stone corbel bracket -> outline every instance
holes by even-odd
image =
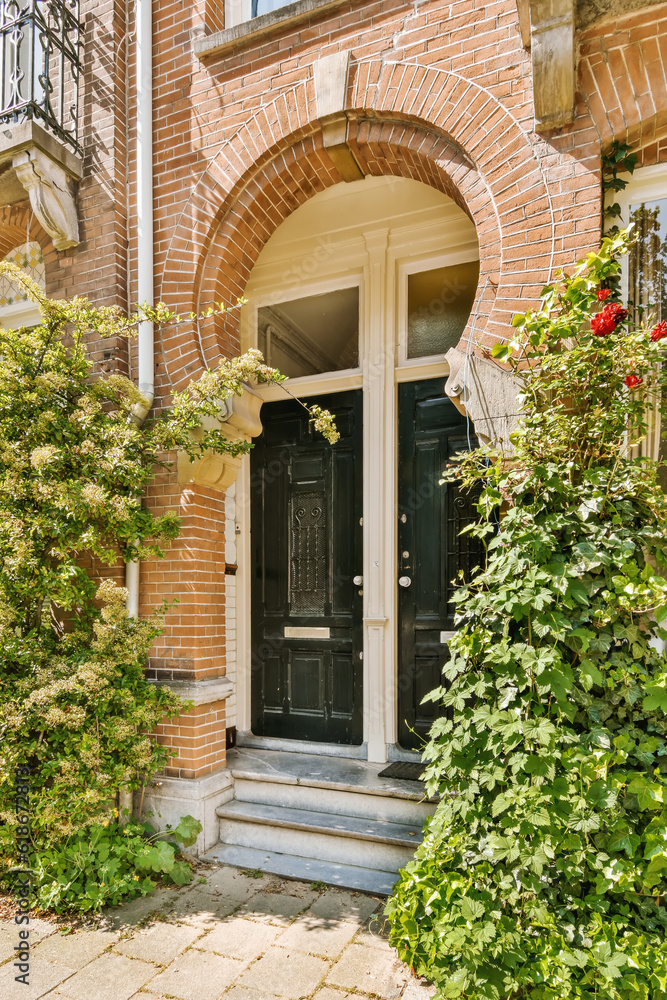
[[[516,428],[518,421],[517,385],[514,378],[495,364],[477,356],[464,354],[454,347],[447,352],[446,359],[451,370],[445,385],[445,392],[460,412],[469,417],[474,426],[474,431],[481,443],[499,448],[506,454],[514,452],[509,436]]]
[[[575,0],[517,0],[520,28],[524,45],[531,51],[535,123],[536,130],[543,132],[562,127],[574,120],[575,92]]]
[[[58,250],[65,250],[80,243],[78,217],[76,201],[76,186],[82,175],[82,159],[33,121],[25,121],[18,124],[0,127],[0,164],[11,171],[18,182],[12,188],[10,184],[6,189],[17,191],[16,198],[28,196],[34,213]]]
[[[345,113],[350,57],[350,50],[343,50],[317,60],[313,69],[316,99],[317,113],[322,125],[323,144],[336,168],[345,182],[351,182],[363,179],[365,175],[347,142],[347,129],[348,121]]]
[[[191,433],[194,441],[201,440],[205,430],[217,429],[230,441],[249,440],[261,434],[262,426],[259,415],[263,401],[259,395],[247,387],[241,396],[233,396],[221,401],[220,417],[208,417],[203,420],[201,428]],[[178,481],[180,485],[196,484],[205,486],[224,492],[235,482],[241,466],[242,457],[208,452],[193,462],[185,452],[179,452],[177,458],[177,469]]]

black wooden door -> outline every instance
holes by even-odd
[[[262,408],[263,433],[251,451],[252,536],[252,727],[256,735],[345,744],[362,743],[362,595],[352,578],[362,575],[362,390],[331,395],[314,400],[334,413],[341,440],[332,446],[313,430],[305,409],[294,401],[266,404]]]
[[[442,683],[441,670],[447,659],[447,640],[454,628],[454,610],[451,599],[459,569],[467,574],[481,559],[480,544],[468,534],[460,536],[461,528],[476,516],[471,499],[451,484],[438,485],[443,469],[461,451],[478,445],[472,429],[444,392],[444,378],[399,384],[399,531],[399,641],[398,696],[399,742],[405,748],[419,749],[438,712],[436,703],[421,704],[424,695]]]

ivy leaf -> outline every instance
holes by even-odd
[[[640,808],[644,810],[659,810],[663,803],[664,787],[658,783],[650,782],[645,777],[637,777],[630,782],[628,786],[628,793],[637,797]]]
[[[663,881],[663,875],[667,870],[667,854],[661,853],[653,856],[644,874],[644,882],[646,886],[651,887]]]
[[[647,711],[653,711],[658,709],[667,715],[667,678],[663,678],[660,682],[652,684],[647,684],[645,688],[647,695],[642,701],[643,708]]]

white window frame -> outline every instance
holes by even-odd
[[[619,192],[609,194],[606,200],[615,202],[619,204],[621,211],[620,227],[625,228],[629,225],[631,207],[641,203],[667,199],[667,163],[663,163],[639,168],[629,177],[627,187]],[[622,265],[621,280],[622,298],[627,301],[629,286],[629,276],[628,259],[625,258]]]
[[[29,327],[38,325],[41,321],[42,317],[39,307],[35,303],[30,301],[23,300],[0,308],[0,326],[4,329],[17,329],[21,327]]]
[[[621,210],[620,224],[621,228],[626,228],[630,221],[630,213],[633,205],[667,199],[667,164],[663,163],[639,168],[630,176],[627,187],[615,194],[611,193],[607,200],[612,199],[618,203]],[[641,453],[657,460],[660,452],[663,419],[659,411],[655,410],[649,415],[646,438],[640,448]],[[627,302],[629,290],[629,262],[627,256],[622,261],[621,276],[621,289],[623,302]]]
[[[408,280],[409,276],[438,268],[479,261],[479,252],[477,247],[470,247],[447,253],[434,255],[412,256],[407,260],[397,260],[398,271],[397,336],[397,378],[401,380],[402,369],[415,370],[412,378],[429,377],[422,369],[431,369],[435,363],[443,363],[446,352],[417,358],[409,358],[407,354],[408,346]]]

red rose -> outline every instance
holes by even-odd
[[[629,374],[624,380],[625,385],[629,388],[633,388],[643,383],[643,379],[639,376],[634,374]]]
[[[667,337],[667,321],[661,321],[655,326],[651,332],[650,337],[651,342],[657,342],[666,337]]]
[[[611,289],[602,289],[597,291],[597,301],[604,302],[608,298],[611,293]]]
[[[628,315],[627,310],[617,303],[609,303],[598,313],[591,319],[591,328],[594,335],[599,336],[605,336],[614,332],[619,322],[624,321]]]

